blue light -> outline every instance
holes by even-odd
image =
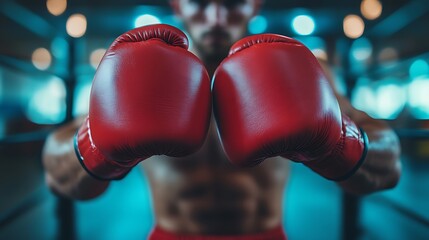
[[[351,47],[351,53],[353,58],[358,61],[364,61],[368,59],[372,54],[372,45],[369,39],[363,37],[354,41]]]
[[[75,102],[73,111],[73,115],[76,116],[87,114],[89,110],[89,103],[91,87],[92,86],[91,81],[87,81],[85,82],[80,84],[76,87],[75,98]]]
[[[421,59],[416,59],[411,65],[409,71],[410,78],[412,79],[423,76],[429,75],[429,66],[427,62],[425,60]]]
[[[364,111],[374,118],[383,119],[396,119],[403,110],[407,102],[406,86],[398,79],[386,79],[373,82],[369,79],[364,78],[360,78],[355,87],[352,94],[352,103],[354,107]]]
[[[47,84],[41,88],[36,90],[30,100],[27,107],[26,115],[32,122],[40,124],[54,124],[59,123],[64,120],[66,112],[65,111],[66,108],[65,103],[66,90],[64,85],[61,79],[54,77],[49,80]]]
[[[377,101],[377,117],[383,119],[395,119],[403,109],[405,105],[406,101],[406,93],[404,87],[396,84],[388,84],[379,86],[379,88],[375,90]]]
[[[410,84],[408,90],[409,90],[408,95],[409,96],[408,103],[411,109],[411,112],[414,117],[418,119],[429,119],[429,98],[427,94],[429,91],[429,78],[421,77],[420,78],[414,79]]]
[[[313,52],[314,55],[319,59],[325,60],[325,62],[328,58],[326,51],[326,44],[324,40],[322,38],[313,36],[298,36],[294,38],[296,39],[302,43]]]
[[[254,17],[250,20],[248,27],[248,31],[252,34],[259,34],[265,32],[267,28],[268,24],[267,19],[264,17],[259,15]]]
[[[294,38],[299,41],[305,45],[305,46],[311,50],[316,49],[320,49],[325,50],[326,48],[326,44],[324,40],[322,38],[313,36],[308,36],[302,37],[298,36]]]
[[[51,45],[51,49],[52,55],[58,59],[62,59],[61,60],[66,58],[68,53],[68,44],[66,40],[64,38],[60,37],[56,37],[52,40]]]
[[[148,25],[161,23],[160,19],[157,17],[153,15],[148,14],[144,14],[137,17],[134,22],[134,26],[135,28]]]
[[[315,29],[315,23],[312,17],[307,15],[297,15],[292,21],[292,27],[295,32],[300,35],[309,35],[313,33]]]

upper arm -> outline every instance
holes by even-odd
[[[332,72],[329,67],[325,60],[318,60],[321,66],[325,73],[325,75],[332,88],[337,99],[342,113],[346,115],[355,122],[358,126],[363,127],[367,127],[369,125],[378,129],[384,129],[388,128],[387,124],[383,121],[374,119],[364,112],[353,107],[349,100],[343,95],[339,92],[339,88],[336,84],[336,82]]]

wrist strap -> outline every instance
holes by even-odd
[[[329,180],[338,181],[342,181],[351,177],[362,165],[366,159],[368,148],[368,138],[366,133],[354,123],[351,119],[344,115],[343,114],[342,125],[342,130],[341,137],[332,152],[326,156],[322,157],[318,160],[303,163],[320,175]]]
[[[368,140],[369,142],[366,132],[361,128],[358,129],[360,130],[363,140],[363,144],[364,146],[361,158],[359,160],[352,170],[351,168],[351,170],[348,173],[343,176],[339,177],[340,178],[331,179],[329,180],[338,181],[343,181],[349,178],[353,175],[354,175],[356,171],[360,168],[365,161],[367,155],[368,147]]]
[[[132,166],[125,166],[115,161],[109,159],[100,152],[93,142],[91,136],[90,132],[89,119],[87,118],[84,124],[79,128],[74,137],[74,146],[76,155],[80,163],[85,170],[93,177],[99,180],[105,181],[114,180],[119,180],[125,177],[130,170],[131,170]]]

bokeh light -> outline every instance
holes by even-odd
[[[353,58],[358,61],[364,61],[368,59],[372,54],[373,48],[371,43],[369,39],[365,38],[360,38],[356,40],[355,40],[352,45],[351,48],[351,53]]]
[[[267,28],[268,24],[267,20],[264,16],[258,15],[251,19],[248,25],[248,29],[249,33],[254,34],[259,34],[265,32]]]
[[[429,66],[427,62],[425,60],[421,59],[417,59],[411,63],[409,70],[409,75],[411,79],[413,79],[425,76],[429,76]],[[429,96],[429,92],[428,91],[428,96]],[[428,97],[428,102],[429,100],[429,98]]]
[[[377,57],[380,62],[393,61],[399,60],[398,59],[399,55],[397,50],[395,48],[391,47],[385,47],[379,52],[378,57]]]
[[[90,63],[93,68],[96,69],[101,61],[106,51],[106,49],[100,48],[101,49],[97,49],[91,52],[90,57]]]
[[[355,15],[348,15],[344,18],[343,25],[343,29],[346,36],[350,38],[355,39],[361,37],[364,31],[365,27],[365,25],[363,21],[359,16]]]
[[[61,79],[54,77],[42,88],[35,91],[28,104],[26,113],[29,119],[33,122],[40,124],[55,124],[60,122],[64,120],[65,116],[65,111],[66,107],[65,100],[66,92],[65,87]]]
[[[298,15],[300,16],[296,16],[292,21],[292,27],[295,32],[300,35],[309,35],[313,33],[316,27],[315,21],[314,20],[311,16],[305,15]]]
[[[418,119],[429,119],[429,78],[425,77],[413,79],[409,86],[408,91],[409,89],[409,102],[408,102],[411,109],[411,112],[414,117]]]
[[[52,40],[51,45],[51,51],[53,56],[58,59],[64,59],[67,57],[68,49],[69,46],[65,38],[61,37],[56,37]]]
[[[368,79],[362,78],[358,80],[357,85],[353,91],[351,100],[353,105],[357,108],[364,111],[374,118],[383,119],[394,119],[401,113],[407,102],[406,86],[396,79],[390,79],[380,80],[376,82],[372,82]]]
[[[363,0],[361,3],[361,12],[364,17],[369,20],[373,20],[378,18],[381,15],[382,11],[382,5],[380,1],[378,0]]]
[[[328,60],[328,56],[325,50],[318,48],[314,49],[311,50],[314,55],[319,59],[326,61]]]
[[[161,20],[157,17],[153,15],[149,14],[144,14],[137,17],[134,22],[134,26],[135,28],[144,26],[148,25],[157,24],[161,23]]]
[[[87,21],[85,16],[81,14],[72,14],[68,19],[66,23],[66,29],[68,34],[72,37],[77,38],[81,37],[85,34],[87,27]]]
[[[52,58],[50,53],[47,49],[43,48],[37,48],[32,54],[32,55],[31,59],[33,64],[36,68],[40,70],[44,70],[48,69],[51,64]]]
[[[76,116],[85,115],[83,114],[88,114],[89,108],[90,94],[91,88],[92,86],[91,81],[86,81],[76,86],[75,99],[75,103],[73,111],[73,115]]]
[[[57,16],[58,16],[65,12],[65,11],[67,7],[67,0],[47,0],[46,2],[46,6],[48,10],[52,15]]]

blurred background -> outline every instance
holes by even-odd
[[[135,27],[162,22],[184,29],[179,20],[175,18],[166,0],[72,0],[1,0],[0,5],[0,239],[144,239],[154,224],[150,195],[146,178],[137,168],[124,180],[113,183],[106,193],[93,201],[75,202],[59,198],[50,192],[44,183],[41,161],[41,150],[47,133],[76,116],[87,113],[91,82],[97,66],[106,49],[118,35]],[[400,183],[395,189],[357,198],[345,194],[333,183],[325,180],[298,164],[293,164],[289,186],[285,189],[284,224],[289,239],[429,239],[429,2],[425,0],[357,0],[338,1],[330,0],[266,0],[264,8],[248,25],[249,34],[266,32],[277,33],[297,38],[309,47],[316,56],[327,61],[331,66],[341,92],[350,98],[353,105],[374,117],[387,120],[401,138],[403,173]]]

